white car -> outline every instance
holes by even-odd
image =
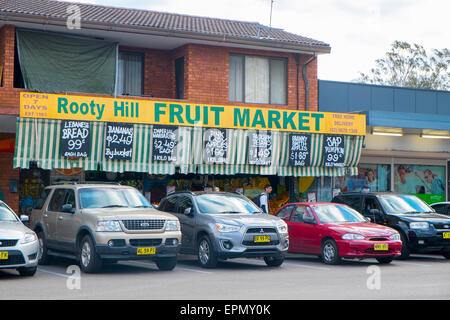
[[[33,231],[26,227],[23,223],[29,220],[27,216],[21,216],[20,220],[12,209],[7,206],[3,201],[0,201],[0,269],[17,269],[21,276],[32,276],[36,274],[39,250],[39,244],[37,236]]]

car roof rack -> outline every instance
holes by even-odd
[[[59,182],[55,182],[51,185],[69,185],[88,184],[97,184],[114,185],[121,185],[117,182],[113,182],[97,181],[61,181]]]

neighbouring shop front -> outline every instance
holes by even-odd
[[[239,192],[251,198],[260,194],[267,183],[275,187],[272,199],[272,211],[291,200],[327,201],[331,199],[334,189],[332,183],[335,177],[359,175],[358,164],[365,132],[365,115],[313,112],[240,106],[222,106],[162,101],[82,96],[21,92],[20,115],[17,120],[14,167],[21,168],[20,190],[21,206],[30,206],[45,185],[62,181],[110,181],[137,187],[151,202],[156,203],[169,193],[181,190],[212,190],[217,186],[223,191]]]

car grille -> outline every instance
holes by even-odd
[[[135,231],[142,230],[159,230],[163,229],[165,224],[165,220],[163,219],[148,219],[144,220],[122,220],[122,222],[126,229],[129,230]]]
[[[371,238],[368,240],[373,241],[387,241],[390,239],[383,237],[378,237],[376,238]]]
[[[273,240],[269,242],[257,242],[246,240],[242,242],[243,245],[248,246],[258,247],[259,246],[270,246],[277,245],[281,242],[278,240]]]
[[[276,229],[274,228],[269,228],[264,227],[260,228],[250,228],[247,230],[247,234],[253,234],[270,233],[276,233]]]
[[[0,247],[14,247],[17,243],[18,240],[0,240]]]
[[[370,249],[367,249],[363,252],[370,254],[382,254],[393,253],[394,251],[394,249],[390,248],[387,250],[375,250],[372,248],[368,248]]]
[[[21,253],[17,251],[9,251],[8,254],[8,259],[0,260],[0,266],[17,265],[25,264],[25,261],[23,256],[22,253]]]
[[[162,243],[162,239],[132,239],[129,241],[131,246],[139,247],[152,246],[157,246],[161,244]]]

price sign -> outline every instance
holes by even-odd
[[[340,135],[323,135],[323,143],[324,165],[326,167],[344,167],[345,149],[344,136]]]
[[[153,140],[152,145],[152,155],[153,161],[162,161],[177,162],[177,155],[178,135],[178,127],[172,126],[168,126],[154,125],[153,127],[152,136]]]
[[[205,163],[210,164],[225,164],[227,161],[228,141],[226,129],[220,129],[215,128],[211,129],[207,129],[205,132],[204,141],[204,159]]]
[[[113,160],[113,159],[122,160],[131,160],[133,152],[134,128],[135,127],[131,124],[111,123],[107,123],[106,128],[105,154],[105,158]]]
[[[270,166],[272,162],[272,136],[270,132],[266,131],[257,131],[251,130],[249,133],[248,162],[252,165],[266,165]]]
[[[306,134],[289,133],[289,164],[292,166],[298,166],[305,167],[310,166],[311,150],[311,135]]]
[[[85,158],[89,157],[90,153],[90,123],[85,121],[61,120],[60,137],[60,154],[62,157]]]

